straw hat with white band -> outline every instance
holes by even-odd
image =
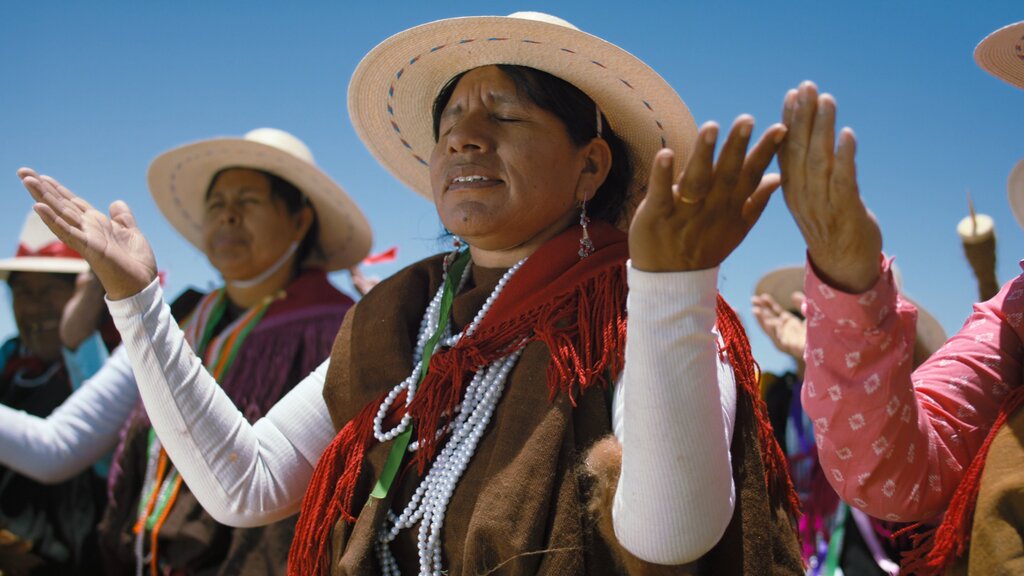
[[[249,168],[269,172],[286,180],[298,188],[311,202],[319,220],[319,246],[324,255],[323,262],[315,262],[330,271],[344,269],[359,263],[370,252],[372,234],[368,223],[359,208],[340,186],[317,166],[310,151],[299,139],[284,131],[271,128],[261,128],[249,132],[243,137],[223,137],[204,140],[181,146],[159,155],[150,165],[148,175],[149,188],[158,206],[166,218],[189,242],[203,251],[202,221],[205,210],[205,193],[214,175],[220,170],[230,167]]]
[[[507,16],[489,16],[446,19],[411,28],[385,40],[364,57],[354,73],[349,87],[348,108],[356,132],[379,162],[412,190],[433,201],[428,161],[435,142],[432,131],[432,101],[451,78],[480,66],[500,64],[518,65],[541,70],[569,82],[593,99],[628,148],[635,177],[629,191],[631,204],[638,202],[647,184],[650,165],[656,152],[665,146],[673,149],[680,160],[688,157],[696,136],[696,126],[685,104],[670,85],[641,60],[613,44],[582,31],[560,18],[536,12],[520,12]],[[682,170],[682,160],[675,168]]]
[[[784,309],[793,311],[792,294],[796,292],[803,292],[805,270],[804,266],[793,265],[775,269],[764,275],[758,282],[755,289],[754,295],[768,294]],[[891,268],[896,286],[900,293],[901,298],[913,304],[918,309],[917,332],[916,337],[918,342],[929,354],[933,353],[944,344],[947,339],[947,334],[937,319],[920,304],[907,296],[902,289],[902,275],[894,263]]]
[[[31,272],[77,274],[89,270],[89,264],[76,252],[59,240],[49,229],[34,211],[30,211],[23,226],[15,256],[11,258],[0,260],[0,280],[7,280],[12,272]]]
[[[974,58],[979,66],[994,76],[1010,84],[1020,88],[1024,88],[1024,20],[1004,27],[991,33],[978,44],[974,52]]]

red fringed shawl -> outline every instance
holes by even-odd
[[[420,449],[411,458],[421,476],[440,448],[434,432],[442,428],[463,396],[464,388],[476,370],[533,342],[542,341],[551,353],[547,371],[549,399],[564,393],[575,407],[576,399],[595,386],[605,387],[622,372],[626,334],[626,261],[629,252],[626,235],[609,224],[597,222],[590,226],[596,252],[581,261],[578,256],[578,231],[572,228],[540,247],[509,282],[473,335],[463,338],[454,348],[436,352],[409,408]],[[329,572],[331,532],[339,517],[355,521],[354,496],[367,451],[375,442],[372,421],[386,392],[367,405],[344,426],[322,456],[307,489],[289,559],[289,575],[321,574]],[[794,513],[799,504],[790,482],[783,453],[774,439],[764,405],[759,396],[756,369],[743,328],[735,314],[720,297],[718,303],[718,327],[726,344],[725,352],[735,370],[739,392],[753,400],[769,492]],[[393,402],[386,427],[394,426],[404,414],[404,394]]]

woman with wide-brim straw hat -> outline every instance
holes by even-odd
[[[633,572],[687,572],[696,565],[714,573],[799,573],[802,569],[792,527],[793,499],[783,461],[757,398],[753,360],[737,317],[716,295],[717,267],[755,223],[778,179],[762,175],[785,132],[776,124],[746,153],[754,122],[748,116],[736,120],[717,162],[713,162],[717,125],[696,129],[684,104],[663,79],[631,54],[549,15],[522,13],[506,17],[456,18],[415,27],[386,40],[366,56],[352,77],[348,99],[355,129],[380,162],[414,190],[433,199],[444,226],[460,238],[457,250],[415,264],[378,285],[347,317],[329,359],[256,425],[249,428],[181,344],[152,275],[154,264],[124,206],[115,207],[112,222],[48,181],[24,178],[45,220],[95,262],[141,379],[142,396],[172,457],[208,509],[227,522],[250,525],[293,514],[305,498],[289,565],[289,573],[419,573],[601,574],[618,572],[613,556]],[[580,475],[579,460],[589,449],[588,475]],[[647,188],[631,221],[625,216]]]
[[[149,188],[164,215],[187,240],[200,249],[223,277],[226,286],[205,296],[190,291],[178,299],[174,313],[182,322],[188,344],[218,376],[229,402],[254,422],[327,355],[343,317],[353,301],[329,284],[326,272],[353,267],[368,253],[371,241],[370,229],[358,208],[336,182],[316,166],[308,148],[296,137],[278,129],[260,128],[240,137],[213,138],[180,146],[158,156],[149,168]],[[219,524],[201,507],[170,461],[141,404],[126,350],[121,350],[76,394],[45,421],[22,413],[4,414],[0,428],[0,460],[46,482],[56,482],[88,466],[119,443],[109,481],[111,500],[100,528],[107,574],[138,573],[278,574],[284,572],[295,519],[252,530],[242,530]],[[41,178],[26,170],[22,177]]]
[[[819,95],[813,84],[807,82],[785,96],[784,117],[790,131],[779,155],[786,201],[808,244],[808,262],[805,289],[808,318],[806,382],[802,404],[814,423],[822,466],[834,488],[847,503],[875,517],[901,521],[934,520],[941,523],[904,564],[904,570],[917,574],[988,574],[1020,572],[1020,489],[1024,484],[1024,453],[1020,445],[1024,416],[1018,408],[1024,401],[1024,321],[1024,274],[1006,284],[993,299],[977,304],[962,328],[920,367],[913,371],[910,361],[917,310],[896,291],[890,259],[881,258],[881,231],[859,197],[854,164],[855,138],[850,130],[841,131],[834,154],[835,102],[830,95]],[[976,51],[980,63],[996,76],[1020,87],[1013,58],[1023,22],[1003,29],[984,39]]]

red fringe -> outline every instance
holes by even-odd
[[[342,517],[349,522],[355,522],[352,503],[357,482],[362,470],[365,453],[373,440],[373,421],[380,403],[386,398],[385,394],[365,406],[338,434],[321,456],[311,478],[303,502],[289,554],[288,571],[289,576],[302,576],[329,573],[331,534],[338,519]],[[405,393],[396,398],[395,403],[404,405]],[[394,426],[398,421],[390,417],[385,425]]]
[[[911,536],[915,547],[903,555],[901,573],[916,574],[926,576],[942,574],[966,551],[970,540],[981,477],[990,447],[996,435],[1012,414],[1024,404],[1024,386],[1015,389],[1002,404],[998,414],[985,440],[972,460],[952,497],[940,525],[930,529],[923,523],[916,523],[895,533],[895,538],[916,530],[926,529]]]
[[[782,504],[787,512],[794,518],[800,517],[800,501],[790,476],[786,457],[775,438],[765,403],[761,398],[759,386],[759,375],[760,369],[753,357],[746,333],[737,315],[724,299],[719,294],[717,308],[717,326],[725,344],[725,351],[736,376],[738,392],[746,395],[753,405],[758,437],[765,468],[766,480],[769,495],[773,502]]]
[[[565,393],[574,407],[578,396],[595,385],[608,386],[607,376],[615,379],[621,371],[624,354],[626,317],[624,306],[626,290],[625,268],[619,267],[593,277],[564,294],[528,311],[516,321],[481,328],[472,336],[464,338],[455,349],[436,353],[431,360],[430,370],[420,386],[409,409],[415,423],[419,448],[412,459],[421,475],[433,460],[442,440],[434,434],[449,421],[464,395],[464,386],[480,368],[535,341],[544,342],[551,353],[547,373],[549,398],[553,399],[560,393]],[[601,326],[600,336],[595,337],[594,325]]]
[[[408,409],[420,447],[412,458],[422,476],[440,445],[436,433],[451,419],[472,374],[493,361],[522,348],[534,340],[546,343],[551,355],[547,373],[551,398],[564,391],[574,405],[576,397],[595,385],[605,386],[621,372],[624,355],[626,317],[625,238],[619,231],[609,231],[604,235],[607,248],[564,268],[541,255],[535,255],[533,267],[520,270],[493,305],[487,319],[472,336],[464,337],[455,348],[435,352],[430,361],[430,367]],[[320,459],[307,489],[289,557],[289,575],[328,573],[331,534],[339,518],[355,522],[353,500],[366,452],[374,441],[371,424],[385,393],[369,404],[342,429]],[[394,403],[387,420],[394,426],[404,413],[404,393]],[[575,259],[575,238],[569,237],[570,251],[556,245],[547,253],[568,254]],[[561,285],[543,276],[555,270],[568,289],[561,293],[549,291]],[[593,326],[600,326],[600,335],[595,335]]]

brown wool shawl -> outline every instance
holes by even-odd
[[[575,407],[565,393],[549,396],[548,368],[551,357],[545,343],[531,342],[510,375],[489,426],[454,493],[447,512],[443,534],[446,566],[451,574],[514,574],[519,575],[620,574],[613,550],[599,534],[587,507],[594,479],[580,472],[582,457],[586,450],[611,432],[609,393],[592,388],[577,396]],[[349,313],[336,340],[324,392],[325,400],[338,430],[410,373],[413,350],[423,311],[443,280],[442,257],[438,256],[414,264],[380,284]],[[758,444],[758,431],[747,403],[739,402],[732,460],[738,495],[736,513],[721,543],[701,562],[708,573],[797,574],[803,570],[790,517],[770,504]],[[388,509],[401,509],[421,479],[415,466],[407,463],[384,501],[368,497],[392,445],[374,442],[366,452],[353,499],[356,521],[337,520],[330,535],[330,573],[335,574],[380,574],[372,543]],[[453,302],[452,323],[458,331],[471,321],[505,271],[473,267],[471,279]],[[404,530],[391,547],[404,574],[417,573],[416,531]],[[672,573],[690,573],[688,567],[677,567]]]
[[[972,576],[1004,574],[1024,574],[1024,495],[1021,490],[1024,485],[1024,409],[1017,409],[995,435],[988,453],[981,478],[971,532],[970,547],[962,558],[947,571],[951,575],[968,574]]]

